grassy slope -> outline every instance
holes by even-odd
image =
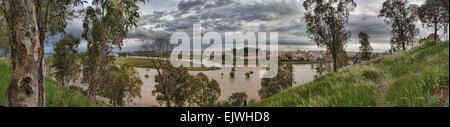
[[[131,65],[135,67],[144,68],[154,68],[152,64],[150,63],[155,60],[153,60],[138,58],[130,58],[116,57],[115,63],[119,65],[127,64]],[[189,67],[186,69],[193,71],[203,71],[214,70],[218,70],[221,68],[215,67],[208,67],[210,68],[202,67]],[[164,62],[164,64],[168,64],[168,62]]]
[[[80,93],[72,90],[66,87],[61,85],[54,81],[50,79],[46,79],[45,81],[46,93],[46,105],[52,107],[103,107],[108,105],[106,105],[98,102],[94,103],[91,103],[89,99],[87,97]],[[0,105],[4,105],[5,98],[10,76],[10,66],[4,63],[4,61],[0,60]]]
[[[449,56],[449,41],[439,43],[435,46],[429,46],[423,45],[395,55],[383,56],[370,61],[355,65],[350,66],[340,70],[336,73],[330,73],[309,83],[283,91],[273,96],[258,102],[248,105],[251,107],[269,106],[282,107],[321,107],[325,106],[340,107],[348,107],[399,106],[448,106]],[[436,94],[440,92],[435,92],[435,88],[443,88],[448,94]]]

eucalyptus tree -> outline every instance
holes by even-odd
[[[370,53],[374,50],[373,49],[370,44],[369,39],[370,38],[368,34],[364,32],[360,32],[358,36],[359,36],[359,42],[361,46],[359,47],[361,55],[361,58],[364,60],[370,60],[370,57],[372,53]]]
[[[65,36],[54,45],[54,51],[55,53],[50,61],[51,62],[51,66],[50,67],[54,69],[53,75],[56,79],[58,81],[63,85],[69,83],[72,79],[73,81],[77,79],[80,71],[80,68],[77,48],[80,42],[80,39],[75,37],[70,34],[69,34]]]
[[[181,67],[176,68],[170,65],[163,65],[165,66],[163,70],[155,76],[155,88],[152,92],[153,95],[156,96],[156,99],[160,105],[166,104],[165,105],[165,106],[170,107],[175,106],[180,107],[184,106],[189,99],[189,97],[191,94],[190,88],[192,83],[189,81],[193,81],[195,77],[194,77],[188,73],[187,69],[181,66]]]
[[[338,52],[343,49],[347,42],[351,36],[351,33],[345,29],[345,26],[348,22],[349,16],[356,6],[356,3],[352,0],[307,0],[302,4],[306,11],[304,18],[306,22],[307,28],[307,33],[309,33],[312,40],[316,42],[317,46],[326,48],[331,55],[333,60],[333,70],[337,72],[337,60]]]
[[[228,102],[233,106],[246,106],[248,97],[246,93],[244,92],[235,92],[237,93],[233,93],[228,99]]]
[[[11,46],[11,72],[10,83],[7,91],[6,100],[6,105],[11,106],[18,106],[22,107],[31,106],[45,106],[44,73],[44,43],[47,36],[58,33],[64,32],[67,19],[71,17],[70,13],[73,11],[68,8],[82,4],[82,0],[3,0],[2,3],[4,15],[8,24],[7,29],[9,33],[9,43]]]
[[[267,98],[276,94],[281,91],[292,87],[293,82],[293,68],[292,64],[281,64],[279,61],[278,71],[277,75],[273,78],[267,78],[261,79],[261,87],[258,91],[258,95],[262,98],[261,99]]]
[[[123,44],[123,40],[127,35],[128,31],[137,26],[137,21],[140,16],[139,11],[138,3],[145,3],[147,0],[92,0],[92,6],[90,6],[85,9],[85,16],[83,22],[83,27],[84,31],[82,37],[88,41],[87,52],[85,58],[84,57],[83,81],[88,84],[88,96],[90,100],[94,100],[99,87],[99,85],[105,85],[106,75],[101,75],[107,71],[113,59],[109,54],[113,48],[121,49]]]
[[[106,75],[106,81],[109,85],[101,85],[99,89],[99,94],[103,96],[104,97],[109,98],[111,103],[114,107],[119,106],[123,106],[127,103],[129,103],[133,101],[137,97],[141,98],[141,88],[143,84],[142,80],[139,77],[139,73],[135,70],[134,70],[133,66],[126,64],[125,64],[118,67],[114,65],[109,66],[109,71],[102,75]]]
[[[188,99],[188,103],[192,105],[193,106],[199,106],[203,107],[212,105],[217,101],[221,94],[221,90],[220,86],[217,81],[213,79],[209,80],[208,76],[202,73],[200,73],[195,76],[192,76],[192,80],[189,81],[190,85],[190,93]]]
[[[418,19],[417,12],[418,6],[416,5],[409,5],[407,0],[388,0],[383,3],[382,8],[380,11],[379,17],[383,18],[386,23],[391,25],[392,31],[391,29],[391,34],[393,34],[390,40],[391,46],[392,46],[398,49],[403,48],[401,49],[406,50],[408,45],[409,45],[413,44],[415,36],[419,33],[419,29],[418,28],[417,29],[415,24]]]
[[[448,8],[446,8],[444,2],[440,0],[427,0],[424,4],[419,7],[418,12],[419,17],[422,23],[428,27],[433,28],[434,30],[434,35],[437,35],[438,30],[444,28],[444,31],[447,32],[447,26],[449,21],[449,17]],[[438,41],[437,40],[437,36],[434,37],[434,42]],[[448,1],[447,3],[447,7],[448,7]]]

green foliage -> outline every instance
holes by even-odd
[[[156,85],[154,86],[155,88],[152,92],[153,95],[156,95],[156,99],[160,105],[161,105],[165,104],[167,107],[176,106],[180,107],[185,105],[185,104],[188,99],[190,93],[189,89],[190,85],[189,81],[192,77],[188,72],[186,68],[182,67],[177,68],[170,66],[166,66],[168,67],[163,70],[161,70],[160,74],[156,75],[155,78]]]
[[[45,78],[46,100],[46,106],[53,107],[101,107],[108,106],[108,105],[98,102],[92,102],[84,95],[76,90],[73,90],[62,85],[58,83],[57,82],[47,78],[46,80]],[[5,94],[8,87],[10,75],[10,68],[9,63],[0,60],[0,105],[4,105],[5,98]]]
[[[253,73],[252,71],[250,72],[246,72],[245,74],[246,78],[250,78]]]
[[[446,25],[447,26],[449,22],[448,4],[448,0],[447,2],[447,6],[442,0],[426,0],[425,3],[418,8],[418,14],[421,21],[426,26],[434,29],[434,35],[438,35],[437,34],[437,31],[442,28],[445,28],[445,31],[447,31]],[[434,42],[435,42],[439,41],[437,37],[438,36],[434,36],[433,38]]]
[[[245,92],[235,92],[237,93],[233,93],[228,99],[228,101],[231,105],[232,106],[245,106],[245,105],[247,101],[248,96],[247,95]]]
[[[409,6],[408,1],[402,0],[387,0],[383,3],[383,7],[380,11],[379,17],[382,17],[387,24],[390,24],[392,29],[391,32],[393,34],[390,40],[391,46],[395,47],[397,49],[401,49],[406,50],[407,46],[412,44],[414,41],[414,37],[419,34],[419,30],[420,29],[416,28],[415,22],[417,21],[417,5],[410,5]]]
[[[229,75],[231,78],[235,78],[235,72],[233,71],[232,70],[229,74]]]
[[[83,68],[83,82],[89,84],[88,95],[91,100],[95,99],[96,92],[99,91],[98,86],[107,85],[101,81],[109,78],[105,75],[101,75],[108,73],[109,66],[113,61],[113,57],[109,56],[109,54],[114,47],[121,49],[123,44],[123,40],[127,35],[128,31],[133,27],[137,26],[137,20],[140,16],[138,12],[140,8],[136,5],[141,2],[145,4],[145,0],[122,0],[118,1],[104,0],[93,0],[92,2],[93,6],[89,6],[82,11],[86,14],[83,20],[83,30],[82,37],[87,40],[87,51],[84,55]]]
[[[109,66],[112,61],[112,57],[108,56],[111,49],[108,45],[114,42],[118,41],[116,36],[109,35],[109,31],[107,29],[107,24],[103,24],[101,17],[103,14],[99,8],[94,9],[94,8],[90,6],[85,9],[85,16],[83,20],[83,27],[84,31],[81,36],[88,41],[87,46],[88,47],[86,52],[82,54],[83,60],[82,58],[83,68],[83,78],[82,82],[88,84],[88,96],[91,100],[95,100],[94,99],[98,91],[99,91],[98,86],[106,85],[104,81],[108,78],[106,74],[108,73]]]
[[[419,39],[419,44],[422,44],[426,43],[428,45],[434,45],[435,38],[436,40],[437,41],[441,41],[439,35],[435,35],[434,33],[431,34],[427,36],[429,37]]]
[[[229,75],[231,78],[235,78],[235,74],[236,68],[234,67],[232,67],[231,72],[230,71]]]
[[[448,88],[449,76],[449,66],[448,62],[449,58],[449,43],[448,42],[440,42],[435,45],[422,45],[398,54],[383,56],[375,59],[371,61],[350,66],[337,72],[332,72],[318,78],[312,82],[283,91],[273,96],[251,104],[248,106],[254,106],[258,107],[265,106],[274,106],[291,107],[295,106],[302,107],[352,107],[393,106],[399,106],[403,107],[408,106],[444,106],[448,105],[448,95],[444,96],[438,96],[436,90],[440,90],[440,88]]]
[[[190,106],[209,106],[214,105],[220,95],[221,90],[219,85],[215,79],[209,80],[207,76],[202,73],[200,73],[195,76],[189,74],[186,68],[182,67],[176,68],[171,66],[167,66],[162,72],[155,77],[155,83],[156,81],[155,90],[151,92],[158,97],[155,98],[161,105],[164,104],[169,107],[174,106],[181,107],[187,104]]]
[[[362,60],[370,60],[370,59],[373,49],[370,44],[369,39],[370,38],[368,34],[364,32],[360,32],[358,36],[359,36],[359,42],[361,46],[359,47],[360,51],[360,56]]]
[[[121,47],[123,42],[121,41],[133,27],[137,26],[137,21],[140,17],[138,3],[144,3],[149,0],[119,0],[121,1],[115,0],[92,0],[92,4],[100,8],[101,12],[104,12],[101,14],[101,21],[107,31],[107,34],[109,34],[110,39],[114,40],[111,43],[116,46]]]
[[[198,106],[202,107],[214,104],[220,96],[220,94],[221,90],[219,85],[216,80],[212,79],[213,80],[209,80],[207,76],[202,73],[200,73],[196,75],[198,76],[192,76],[190,80],[189,79],[190,85],[190,93],[189,97],[188,102],[191,106]]]
[[[133,101],[134,98],[141,97],[141,88],[143,84],[138,74],[140,74],[131,66],[126,64],[119,67],[118,67],[114,65],[110,66],[108,73],[104,74],[108,78],[103,82],[107,82],[104,84],[99,86],[99,92],[101,96],[105,97],[110,99],[112,105],[115,106],[122,106]]]
[[[428,71],[429,72],[424,73],[424,78],[425,83],[430,85],[435,88],[438,87],[442,87],[449,88],[449,74],[447,69],[447,71],[441,70],[437,68],[434,68]]]
[[[258,90],[258,95],[263,99],[274,95],[281,91],[289,88],[292,87],[293,81],[293,68],[291,64],[287,64],[283,65],[281,63],[278,67],[278,71],[277,75],[273,78],[269,79],[268,78],[262,79],[261,84],[261,88],[262,89]]]
[[[341,49],[340,51],[339,49],[336,60],[337,68],[338,69],[342,68],[348,65],[349,64],[348,62],[350,59],[347,54],[347,52],[343,49]]]
[[[75,14],[77,10],[76,10],[72,8],[85,4],[84,0],[49,0],[44,2],[44,1],[40,2],[41,6],[42,15],[40,23],[41,23],[43,27],[45,27],[46,31],[50,35],[47,36],[50,36],[58,34],[65,33],[65,29],[67,25],[67,21],[71,20],[75,18],[78,18],[76,14]],[[44,33],[45,36],[47,33]]]
[[[55,69],[55,70],[52,75],[56,78],[56,80],[60,82],[61,84],[66,85],[70,80],[74,80],[78,79],[78,75],[80,71],[80,63],[77,52],[76,47],[77,49],[79,42],[80,44],[80,39],[76,38],[71,35],[66,35],[66,36],[54,45],[54,49],[55,53],[52,58],[50,62],[51,62],[51,66],[50,67]]]
[[[316,75],[314,75],[315,80],[316,79],[324,75],[327,70],[324,64],[325,63],[319,63],[318,66],[317,65],[314,69],[316,70]]]
[[[331,54],[334,62],[336,62],[339,51],[342,50],[351,36],[350,31],[345,30],[345,27],[348,22],[350,12],[352,12],[356,6],[356,3],[352,0],[328,0],[330,1],[322,0],[307,0],[303,2],[303,6],[306,10],[304,19],[305,19],[307,27],[307,33],[311,35],[311,39],[320,47],[326,48]],[[337,71],[337,65],[333,63],[334,71]]]

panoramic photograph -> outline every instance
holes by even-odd
[[[248,109],[262,107],[381,107],[449,107],[449,0],[0,0],[0,108],[19,107],[244,107]],[[261,121],[269,120],[269,112],[256,112],[250,116],[262,116]],[[173,114],[182,121],[190,121],[191,111],[186,114]]]

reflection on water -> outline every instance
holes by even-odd
[[[237,68],[236,67],[235,78],[230,78],[229,73],[231,70],[231,68],[223,68],[219,70],[207,71],[189,71],[189,73],[195,75],[201,72],[208,76],[211,79],[215,79],[220,84],[221,92],[221,96],[218,100],[226,100],[232,93],[239,92],[244,92],[248,95],[249,99],[253,99],[258,100],[260,99],[257,92],[260,88],[261,79],[259,78],[261,67],[253,67],[251,68],[247,67]],[[154,77],[157,73],[155,69],[135,68],[144,83],[142,87],[142,93],[141,91],[142,98],[138,99],[131,103],[127,106],[160,106],[156,100],[156,96],[153,96],[152,93],[155,84]],[[294,82],[293,86],[298,86],[310,81],[314,80],[315,70],[311,66],[311,64],[293,64],[294,72]],[[246,78],[245,73],[251,71],[255,72],[253,73],[250,78]],[[146,73],[150,77],[145,78]]]

